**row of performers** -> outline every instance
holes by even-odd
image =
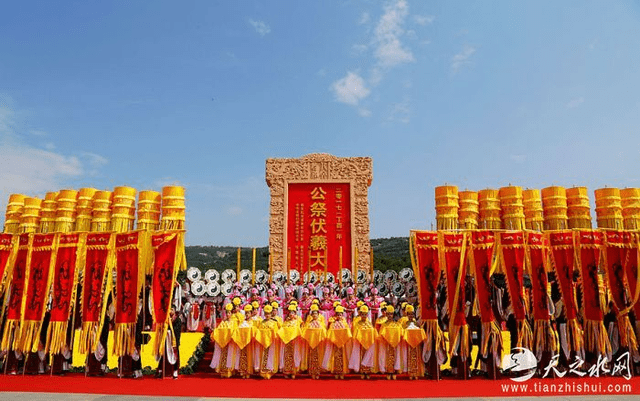
[[[352,371],[367,379],[374,373],[386,374],[388,379],[396,379],[397,375],[407,375],[411,380],[425,376],[425,360],[433,359],[429,354],[430,346],[422,347],[427,335],[416,318],[414,305],[404,304],[402,316],[397,319],[394,307],[382,304],[379,317],[372,319],[369,306],[361,304],[351,322],[346,319],[344,306],[338,301],[330,318],[326,319],[320,310],[320,301],[316,299],[310,305],[308,315],[303,318],[299,313],[299,303],[294,300],[287,304],[284,318],[280,317],[272,304],[261,306],[255,301],[245,304],[241,311],[239,297],[227,304],[225,317],[211,335],[216,346],[210,366],[225,379],[237,375],[245,379],[255,375],[268,379],[279,373],[292,380],[299,373],[306,372],[312,379],[318,379],[322,373],[329,373],[339,380]],[[444,357],[442,353],[436,357],[442,364]]]
[[[349,323],[358,310],[358,300],[354,288],[350,286],[337,284],[317,285],[310,284],[306,285],[288,285],[280,295],[275,287],[261,293],[256,287],[242,291],[238,285],[230,297],[219,296],[215,297],[192,297],[187,294],[184,304],[184,311],[186,318],[186,327],[188,331],[202,331],[215,328],[218,321],[222,319],[225,305],[235,299],[239,299],[242,304],[249,303],[283,305],[295,301],[299,304],[299,315],[307,316],[313,300],[318,300],[320,312],[326,319],[333,314],[335,301],[339,301],[345,309],[345,317]],[[395,307],[404,302],[415,304],[419,303],[417,297],[404,296],[400,298],[391,293],[384,297],[380,296],[378,290],[375,286],[370,286],[363,291],[365,296],[362,300],[377,317],[381,305],[382,301]],[[278,308],[275,313],[282,318],[284,312]]]

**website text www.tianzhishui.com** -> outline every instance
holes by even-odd
[[[551,382],[545,381],[530,381],[526,383],[517,383],[501,384],[502,393],[523,394],[542,394],[540,395],[562,394],[629,394],[633,392],[632,383],[608,383],[605,381],[584,381],[577,379],[575,380],[564,380]]]

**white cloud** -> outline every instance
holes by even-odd
[[[415,22],[416,23],[423,26],[431,24],[435,20],[435,16],[427,15],[415,15],[413,18]]]
[[[35,136],[43,137],[48,135],[47,132],[39,130],[30,130],[29,133]]]
[[[268,25],[263,21],[249,19],[249,22],[254,28],[259,35],[264,36],[271,32],[271,29],[269,25]]]
[[[327,72],[325,68],[320,68],[322,69],[318,70],[316,74],[321,77],[327,76],[326,75]]]
[[[402,27],[408,14],[408,6],[406,0],[398,0],[394,3],[387,4],[384,8],[385,12],[380,19],[376,27],[374,41],[376,44],[375,56],[380,66],[388,68],[401,64],[415,61],[412,52],[408,49],[404,47],[400,39],[404,32]]]
[[[528,156],[520,154],[515,155],[515,154],[509,156],[511,160],[515,162],[520,164],[525,162]]]
[[[575,108],[581,105],[584,101],[584,97],[579,97],[573,99],[567,103],[566,107],[570,109],[573,108]]]
[[[232,216],[237,216],[241,214],[242,214],[243,211],[241,207],[237,206],[232,206],[227,209],[227,213]]]
[[[68,185],[69,181],[86,174],[82,160],[87,157],[83,153],[79,156],[67,155],[57,151],[54,143],[46,143],[42,149],[23,143],[20,137],[16,132],[15,112],[11,98],[5,95],[0,95],[0,172],[0,207],[3,211],[5,203],[10,193],[23,193],[29,196],[42,195],[46,192],[60,189]],[[95,160],[105,159],[98,155],[88,154]],[[33,133],[28,127],[22,128],[18,130]]]
[[[357,106],[360,100],[364,99],[370,94],[370,90],[366,87],[364,79],[354,72],[348,72],[346,76],[334,82],[330,88],[333,92],[336,100],[340,102],[355,106]]]
[[[80,155],[89,162],[88,163],[93,167],[96,168],[102,167],[108,163],[108,159],[100,155],[94,153],[88,152],[84,152]]]
[[[370,20],[370,14],[367,12],[363,12],[358,21],[358,24],[361,25],[368,23]]]
[[[391,110],[390,114],[388,118],[389,121],[398,121],[406,124],[410,122],[411,106],[408,97],[406,97],[402,102],[393,104]]]
[[[471,63],[470,58],[476,51],[475,47],[465,44],[462,50],[452,58],[451,69],[454,74],[458,72],[462,66],[466,65]]]
[[[368,50],[368,46],[364,44],[354,44],[351,49],[352,49],[352,53],[355,55],[360,55],[364,53]]]
[[[358,110],[358,114],[363,117],[370,117],[372,113],[369,109],[360,107]]]

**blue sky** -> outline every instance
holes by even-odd
[[[639,1],[391,1],[339,1],[47,2],[19,1],[6,3],[0,16],[0,207],[4,210],[9,193],[43,196],[45,191],[86,186],[107,189],[120,185],[159,190],[163,185],[177,183],[187,187],[187,244],[261,246],[267,245],[269,192],[264,179],[265,158],[298,156],[323,151],[339,156],[372,156],[375,175],[370,189],[371,237],[406,236],[411,228],[429,228],[434,219],[433,187],[447,183],[474,190],[511,184],[539,188],[551,185],[588,186],[593,202],[593,190],[603,186],[640,186],[640,7]]]

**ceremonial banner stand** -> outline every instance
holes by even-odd
[[[440,270],[438,256],[438,232],[412,231],[410,241],[410,252],[414,273],[418,287],[418,297],[420,304],[420,318],[424,323],[426,338],[424,344],[424,357],[426,361],[428,370],[432,378],[436,380],[440,380],[440,367],[446,360],[446,346],[443,334],[438,323],[437,298],[437,289],[440,277]]]
[[[549,289],[549,285],[547,273],[548,247],[545,243],[545,239],[542,233],[529,231],[525,233],[525,250],[526,264],[531,279],[533,302],[532,306],[534,319],[533,336],[533,349],[540,366],[547,366],[552,357],[558,352],[558,341],[557,334],[550,322],[551,315],[549,305],[550,299],[548,293]]]
[[[491,285],[491,276],[496,266],[492,266],[494,255],[496,239],[493,231],[471,231],[470,236],[469,265],[471,274],[476,278],[477,299],[482,324],[481,331],[481,339],[478,360],[482,359],[487,365],[487,371],[491,379],[497,379],[498,369],[501,363],[502,341],[501,330],[497,323],[492,308]]]
[[[466,257],[467,233],[451,232],[438,232],[439,265],[444,267],[447,281],[447,296],[449,315],[449,356],[454,366],[453,356],[457,357],[457,369],[461,378],[467,379],[469,371],[470,346],[469,341],[469,330],[464,311],[465,284],[464,279],[466,275]]]

